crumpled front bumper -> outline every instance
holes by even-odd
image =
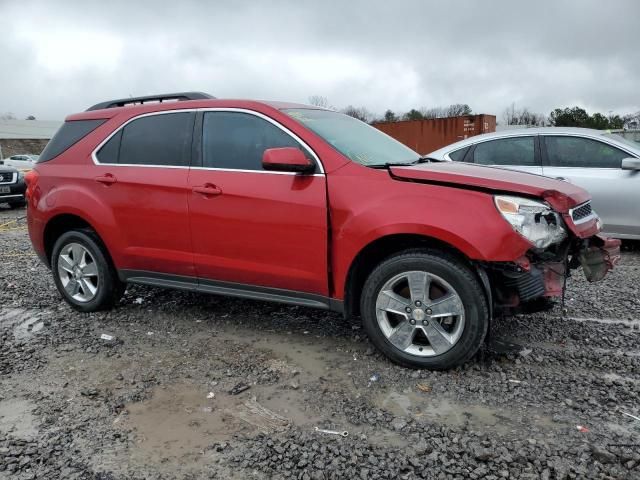
[[[523,256],[514,262],[496,263],[485,266],[493,287],[492,295],[496,308],[513,313],[527,309],[526,305],[546,297],[556,298],[562,296],[566,278],[569,274],[569,270],[583,267],[584,274],[589,282],[601,281],[606,275],[620,260],[620,241],[597,234],[585,239],[579,239],[574,243],[551,258],[538,258]]]
[[[619,262],[621,257],[620,250],[621,240],[609,238],[599,234],[590,238],[588,242],[579,252],[577,256],[579,263],[583,268],[585,276],[589,282],[596,282],[602,280],[610,270],[612,270]]]

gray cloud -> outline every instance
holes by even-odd
[[[185,90],[205,90],[219,97],[276,99],[306,102],[310,95],[325,95],[334,106],[362,105],[379,114],[388,108],[398,111],[456,103],[469,103],[476,112],[500,114],[512,102],[546,114],[554,107],[580,105],[590,110],[624,112],[640,110],[640,96],[637,91],[640,63],[637,34],[640,5],[636,0],[598,1],[594,0],[521,2],[505,1],[399,1],[395,2],[345,1],[198,2],[116,1],[111,2],[0,0],[0,18],[4,18],[0,49],[0,112],[10,111],[21,117],[31,114],[44,119],[58,119],[107,98]]]

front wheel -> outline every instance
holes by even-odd
[[[55,283],[63,298],[75,309],[82,312],[91,312],[111,308],[121,297],[124,292],[125,285],[118,279],[117,273],[110,260],[105,248],[99,238],[90,230],[72,230],[61,235],[54,245],[51,262]]]
[[[481,285],[467,266],[453,258],[436,252],[420,250],[405,252],[391,257],[381,263],[366,280],[361,297],[361,310],[364,327],[373,343],[393,361],[405,366],[440,370],[452,368],[469,360],[481,346],[488,328],[488,308]]]

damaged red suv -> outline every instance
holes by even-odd
[[[619,243],[599,236],[600,224],[587,192],[569,183],[535,175],[461,163],[433,163],[379,131],[349,116],[316,107],[286,103],[216,99],[203,93],[191,92],[103,102],[68,118],[26,178],[29,232],[35,251],[50,268],[61,295],[72,307],[85,313],[115,306],[128,282],[315,307],[360,316],[371,341],[392,360],[406,366],[446,369],[469,360],[483,343],[491,319],[497,315],[540,309],[546,297],[560,297],[568,270],[581,266],[590,282],[602,279],[619,257]]]

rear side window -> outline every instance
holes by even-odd
[[[118,163],[119,153],[122,135],[122,130],[119,130],[115,135],[111,137],[107,143],[98,151],[97,156],[99,163]]]
[[[532,135],[527,137],[518,137],[501,139],[483,142],[478,144],[475,148],[474,155],[474,162],[478,164],[487,165],[506,165],[529,166],[536,166],[535,151],[535,140]]]
[[[464,147],[466,148],[459,149],[449,153],[448,155],[451,160],[456,161],[462,161],[470,147]]]
[[[596,168],[621,168],[621,160],[630,156],[625,152],[607,144],[594,140],[586,138],[566,136],[546,136],[545,141],[549,165],[559,167]]]
[[[39,157],[37,163],[42,163],[51,160],[61,154],[105,122],[105,119],[97,120],[85,120],[67,121],[62,126],[48,143]]]
[[[206,112],[204,116],[203,129],[203,166],[210,168],[219,168],[249,170],[262,170],[262,159],[264,151],[269,148],[286,147],[295,147],[301,149],[309,159],[313,158],[295,139],[273,124],[259,117],[250,114],[234,112]]]
[[[191,112],[160,114],[140,118],[132,121],[110,138],[97,153],[99,163],[116,163],[132,165],[173,166],[189,166],[191,152],[192,134],[195,115]]]

